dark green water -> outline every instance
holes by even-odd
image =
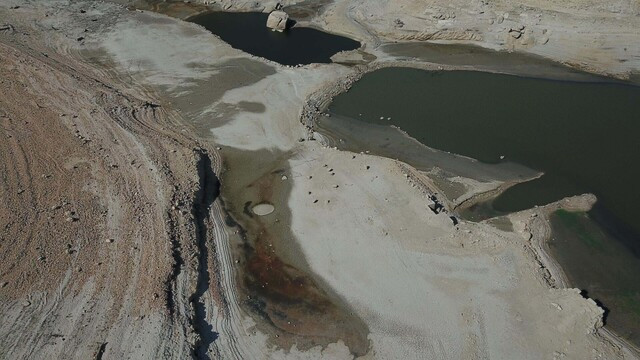
[[[359,48],[361,44],[355,40],[323,32],[312,28],[296,27],[290,28],[284,32],[276,32],[266,27],[268,14],[251,12],[247,13],[211,12],[194,16],[186,20],[203,26],[236,49],[286,65],[294,65],[316,63],[331,63],[330,57],[343,50],[351,50]]]
[[[549,251],[562,266],[571,284],[576,287],[586,290],[586,295],[594,299],[606,309],[605,325],[611,327],[620,335],[636,344],[640,344],[640,263],[637,257],[630,253],[624,245],[594,221],[592,214],[568,212],[560,209],[551,216],[553,235],[548,244]]]
[[[506,213],[552,202],[571,195],[593,192],[598,198],[598,205],[581,219],[587,232],[596,231],[601,233],[609,255],[597,261],[599,255],[580,250],[582,238],[566,229],[556,219],[554,228],[567,244],[556,247],[554,253],[573,281],[590,293],[598,293],[613,315],[623,302],[611,300],[624,292],[632,305],[637,307],[639,303],[638,287],[626,286],[640,283],[640,189],[637,185],[640,174],[640,87],[615,83],[558,81],[470,71],[435,72],[406,68],[386,68],[367,74],[347,92],[335,98],[328,110],[352,121],[380,125],[396,125],[422,143],[434,148],[471,157],[487,163],[515,162],[546,173],[540,179],[514,186],[480,210],[485,214]],[[598,280],[597,276],[604,268],[617,275]],[[622,332],[627,335],[640,330],[640,321]],[[578,272],[572,264],[581,264]],[[614,294],[603,298],[603,293]]]

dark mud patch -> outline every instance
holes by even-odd
[[[237,114],[243,111],[248,111],[257,113],[265,111],[264,104],[253,102],[242,101],[235,104],[216,102],[221,99],[227,91],[254,84],[270,75],[276,74],[275,68],[256,60],[241,58],[235,58],[202,70],[213,72],[210,77],[191,81],[188,87],[173,89],[165,89],[170,95],[171,105],[189,118],[199,134],[209,134],[212,128],[216,128],[225,124]]]
[[[238,237],[234,241],[234,255],[239,262],[238,274],[243,307],[253,314],[261,331],[271,335],[271,343],[287,350],[294,344],[300,349],[306,350],[319,345],[324,347],[341,339],[355,356],[365,355],[369,351],[368,330],[365,324],[352,312],[344,301],[310,271],[293,235],[290,230],[291,215],[287,203],[289,197],[292,174],[287,160],[295,154],[282,152],[261,152],[230,150],[226,148],[224,156],[228,168],[223,177],[222,198],[231,217],[229,223],[239,226]],[[246,204],[270,203],[275,206],[274,212],[266,216],[257,216],[245,211]]]

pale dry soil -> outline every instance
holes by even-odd
[[[602,309],[574,289],[565,289],[560,272],[540,249],[548,232],[545,207],[510,216],[514,231],[502,231],[486,223],[462,222],[455,227],[447,213],[435,214],[428,209],[428,194],[442,192],[432,175],[440,168],[422,172],[395,160],[331,149],[329,137],[299,142],[311,133],[300,121],[306,101],[326,102],[327,96],[366,69],[333,64],[286,67],[239,52],[198,26],[156,13],[133,11],[111,3],[54,1],[32,2],[10,0],[0,4],[0,24],[12,24],[0,33],[0,137],[0,195],[0,357],[13,359],[84,358],[290,358],[451,359],[632,359],[635,353],[602,328]],[[375,49],[384,39],[427,39],[435,27],[444,25],[483,36],[453,35],[492,46],[517,47],[621,77],[637,68],[637,41],[623,53],[619,44],[635,38],[637,3],[628,2],[608,7],[580,2],[528,4],[537,11],[504,2],[472,4],[484,13],[473,13],[468,3],[401,1],[334,1],[308,23],[360,39],[379,62],[396,60]],[[242,279],[247,269],[238,252],[245,240],[255,248],[267,245],[275,258],[289,264],[333,312],[367,328],[363,334],[349,334],[330,319],[318,325],[303,315],[288,322],[276,322],[272,309],[288,302],[265,297],[267,317],[249,310]],[[267,160],[266,154],[288,154],[279,158],[272,214],[235,223],[227,213],[235,198],[224,193],[225,174],[242,173],[258,180],[274,174],[270,163],[251,169],[234,160],[246,152]],[[445,180],[457,184],[466,200],[502,189],[511,181],[507,176],[481,181],[448,174]],[[260,221],[269,225],[277,219],[288,235],[266,245],[241,235]],[[502,27],[513,27],[520,18],[536,39],[533,46],[504,38]],[[584,210],[595,200],[587,195],[551,205]],[[441,155],[453,169],[472,160]],[[249,3],[224,1],[222,6],[248,9]],[[214,176],[222,180],[223,193],[217,197]],[[590,58],[580,50],[607,48]],[[547,28],[548,42],[536,32],[540,24]],[[580,49],[563,46],[571,39]],[[405,25],[393,29],[397,17]],[[419,64],[433,69],[445,65]],[[256,191],[246,185],[247,197]],[[623,54],[629,61],[616,62]],[[615,53],[615,61],[603,61]]]

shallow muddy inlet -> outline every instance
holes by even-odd
[[[400,133],[390,125],[395,125],[420,142],[430,147],[463,155],[494,164],[510,161],[545,172],[540,179],[514,186],[485,207],[485,213],[506,213],[552,202],[571,195],[593,192],[598,198],[597,212],[593,211],[586,215],[593,227],[608,233],[602,241],[616,241],[619,245],[602,247],[608,249],[624,249],[636,264],[640,264],[640,212],[637,206],[640,194],[636,184],[640,175],[640,153],[637,148],[640,131],[640,88],[616,83],[556,81],[470,71],[452,71],[438,72],[404,68],[387,68],[367,74],[347,92],[335,98],[328,111],[335,116],[321,118],[319,124],[333,129],[350,127],[354,124],[387,129],[387,134]],[[569,245],[555,248],[559,261],[565,266],[567,258],[583,262],[581,272],[567,275],[595,298],[607,292],[619,295],[620,287],[597,281],[599,289],[591,288],[593,273],[606,268],[629,281],[640,279],[640,267],[620,269],[623,263],[616,261],[617,256],[608,256],[597,263],[579,258],[581,253],[571,254],[572,248],[580,246],[578,237],[565,237]],[[630,287],[631,294],[625,294],[627,308],[621,309],[622,301],[614,301],[609,308],[612,314],[618,310],[625,313],[633,309],[640,320],[640,292]],[[393,137],[370,140],[370,148],[349,149],[384,154],[384,149],[391,145],[384,141]],[[636,320],[633,330],[627,328],[621,332],[628,336],[631,331],[640,332],[640,322]],[[349,148],[349,136],[344,137],[343,148]],[[613,328],[622,324],[609,321]],[[569,266],[565,270],[572,272],[573,267]]]
[[[268,14],[262,13],[242,13],[210,12],[192,17],[186,20],[203,26],[233,47],[251,54],[277,62],[284,65],[295,65],[315,63],[330,63],[333,55],[341,51],[360,48],[360,43],[351,39],[323,32],[312,28],[294,27],[282,32],[273,31],[266,27]]]
[[[271,343],[281,348],[289,349],[294,343],[298,349],[307,350],[315,346],[327,346],[340,340],[344,342],[354,356],[362,356],[368,352],[368,329],[361,319],[356,317],[345,302],[318,278],[314,276],[298,246],[297,241],[291,231],[291,214],[287,205],[291,183],[291,172],[287,159],[295,154],[276,151],[243,151],[235,149],[223,149],[226,163],[233,164],[223,174],[221,193],[229,215],[228,222],[235,225],[239,232],[230,239],[238,266],[238,289],[244,299],[241,304],[254,318],[257,327],[267,334],[272,335]]]

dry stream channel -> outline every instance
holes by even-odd
[[[640,345],[640,213],[637,206],[640,196],[636,183],[640,175],[640,162],[637,141],[640,131],[640,88],[595,77],[585,76],[538,59],[480,51],[468,56],[469,47],[414,45],[386,45],[390,54],[414,57],[425,54],[435,60],[456,65],[461,60],[489,72],[465,71],[430,71],[407,68],[385,68],[366,74],[348,91],[336,97],[318,123],[318,131],[334,139],[342,150],[371,153],[404,161],[426,172],[435,164],[425,161],[416,141],[429,147],[476,159],[483,163],[527,168],[544,173],[542,177],[513,186],[496,198],[459,211],[459,215],[469,220],[478,221],[545,204],[576,194],[593,193],[598,197],[597,205],[587,213],[558,211],[552,215],[553,234],[547,249],[562,266],[573,286],[581,288],[607,310],[605,324],[628,340]],[[286,159],[295,156],[295,152],[281,153],[276,151],[246,152],[224,148],[223,154],[229,166],[223,175],[221,194],[230,215],[228,222],[241,227],[235,249],[245,271],[241,278],[246,297],[245,306],[264,319],[277,334],[297,337],[303,348],[344,338],[354,355],[366,354],[366,325],[352,317],[345,303],[312,275],[297,250],[288,227],[289,209],[270,204],[285,204],[288,196]],[[359,48],[359,42],[307,28],[294,28],[283,34],[265,29],[266,15],[257,13],[204,13],[188,19],[215,33],[234,47],[285,65],[329,63],[332,55],[340,51]],[[501,70],[527,73],[530,77],[499,74]],[[455,189],[443,190],[445,197],[454,197]],[[554,79],[536,78],[540,74],[552,74]]]

